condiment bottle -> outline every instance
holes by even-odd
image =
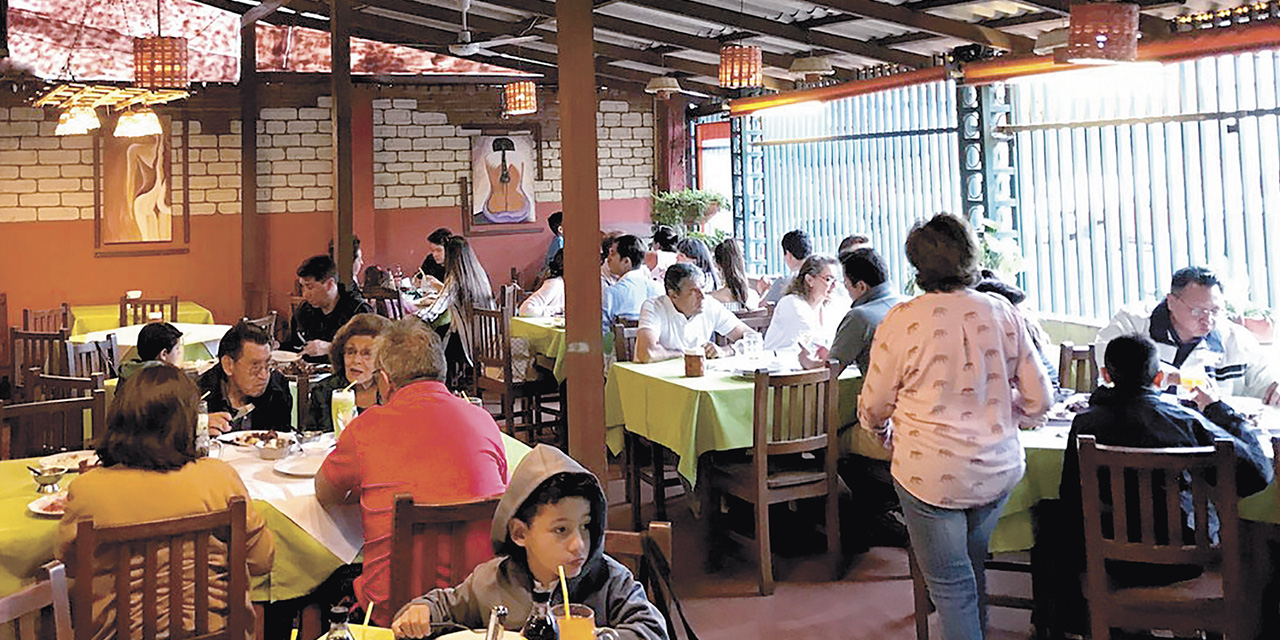
[[[208,457],[210,450],[209,421],[208,412],[208,406],[206,401],[201,401],[198,406],[197,413],[197,419],[195,437],[195,451],[198,458]]]
[[[330,613],[330,629],[324,637],[324,640],[355,640],[348,627],[347,620],[349,612],[348,608],[340,605],[331,608]]]
[[[559,640],[558,628],[550,610],[549,603],[551,592],[539,592],[535,590],[532,594],[533,602],[532,609],[521,630],[521,636],[526,640]]]

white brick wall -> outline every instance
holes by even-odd
[[[260,110],[257,126],[257,205],[259,213],[271,213],[333,211],[332,183],[333,179],[330,103],[329,97],[319,97],[316,107],[264,108]]]
[[[403,98],[373,100],[374,158],[374,207],[380,209],[461,206],[458,179],[469,176],[471,135],[449,122],[449,115],[419,105],[419,100]],[[648,197],[654,169],[653,158],[654,132],[652,111],[634,111],[630,102],[618,100],[601,100],[597,115],[599,190],[601,200]],[[559,202],[562,198],[560,143],[555,128],[543,125],[542,149],[543,180],[535,180],[535,199],[540,202]]]

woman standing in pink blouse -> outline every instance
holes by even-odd
[[[969,289],[978,279],[978,245],[970,227],[957,216],[941,214],[916,226],[908,236],[905,250],[925,294],[892,309],[878,328],[859,402],[859,422],[892,448],[891,469],[913,547],[941,619],[944,640],[981,640],[985,632],[985,558],[989,539],[1007,495],[1022,477],[1025,466],[1017,429],[1034,425],[1053,402],[1050,382],[1020,316],[1007,301]]]

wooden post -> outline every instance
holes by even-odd
[[[257,161],[258,79],[256,69],[256,27],[253,22],[241,27],[241,67],[240,71],[241,117],[241,255],[243,314],[252,317],[264,316],[270,304],[268,300],[270,261],[268,224],[257,209]],[[183,153],[189,153],[184,147]]]
[[[338,279],[350,285],[353,259],[352,243],[354,218],[352,113],[353,109],[353,88],[350,65],[350,27],[353,17],[350,0],[331,0],[331,65],[333,164],[333,233]]]
[[[690,147],[686,114],[688,101],[683,95],[676,94],[665,100],[655,100],[655,108],[657,124],[655,128],[655,141],[658,165],[656,173],[657,189],[664,191],[678,191],[689,187]]]
[[[595,69],[594,65],[592,0],[558,0],[556,7],[563,194],[566,290],[575,292],[566,300],[566,367],[568,402],[569,454],[604,482],[607,469],[605,453],[603,357],[601,330],[601,291],[599,283],[599,260],[600,220],[597,175]]]

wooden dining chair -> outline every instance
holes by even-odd
[[[21,385],[27,369],[34,367],[40,368],[42,372],[54,375],[65,375],[69,373],[68,367],[67,346],[68,330],[60,330],[52,332],[38,332],[22,330],[15,327],[10,327],[8,342],[13,364],[12,379],[14,385]],[[25,392],[20,388],[14,397],[21,399],[25,397]]]
[[[763,305],[759,309],[735,312],[735,315],[747,325],[751,329],[763,335],[767,331],[771,321],[773,312],[773,306]]]
[[[122,295],[119,301],[119,326],[123,327],[132,325],[143,324],[149,321],[151,312],[159,312],[171,323],[178,321],[178,297],[174,295],[167,298],[130,298]]]
[[[72,314],[68,303],[64,302],[58,307],[50,309],[23,309],[22,329],[29,331],[48,332],[53,332],[65,329],[69,331],[72,326]]]
[[[398,291],[380,287],[372,288],[366,288],[363,295],[365,299],[373,308],[375,313],[393,320],[398,320],[404,317],[404,310]]]
[[[635,325],[629,326],[621,319],[615,319],[612,325],[612,332],[614,344],[614,354],[616,362],[632,362],[635,355],[635,346],[639,329]]]
[[[1207,632],[1221,634],[1230,639],[1256,637],[1258,608],[1244,584],[1233,442],[1222,438],[1212,446],[1173,448],[1144,448],[1116,447],[1097,444],[1095,436],[1079,436],[1079,452],[1085,534],[1085,589],[1093,639],[1109,639],[1113,628],[1146,631],[1162,628],[1184,638]],[[1199,565],[1204,571],[1199,577],[1165,586],[1124,586],[1107,573],[1108,564],[1117,561],[1141,562],[1156,565]],[[1194,511],[1191,524],[1182,509],[1180,491],[1189,490]],[[1210,534],[1210,509],[1216,511],[1219,528],[1216,541]]]
[[[67,374],[76,377],[87,377],[94,373],[101,373],[107,378],[117,378],[120,361],[120,350],[117,340],[116,334],[112,333],[106,336],[104,340],[78,343],[68,341],[66,346],[68,361]]]
[[[1090,393],[1098,387],[1099,372],[1095,356],[1095,348],[1092,344],[1078,347],[1071,342],[1063,342],[1060,346],[1059,379],[1059,388],[1070,389],[1080,392]]]
[[[277,341],[278,311],[271,310],[264,316],[256,318],[243,317],[242,322],[256,327],[263,330],[273,341]]]
[[[135,615],[140,617],[142,640],[152,640],[166,627],[170,639],[197,637],[203,640],[243,640],[253,627],[252,611],[246,607],[249,590],[246,526],[247,501],[239,495],[230,500],[227,510],[135,524],[99,527],[90,519],[77,523],[72,594],[75,639],[92,640],[99,635],[93,613],[95,580],[86,578],[99,574],[99,560],[110,564],[112,578],[108,613],[114,617],[115,637],[121,640],[140,636],[132,627]],[[217,589],[228,604],[224,627],[215,629],[212,591]],[[226,557],[225,575],[217,558]],[[225,545],[225,556],[219,547]]]
[[[104,389],[104,374],[96,372],[86,377],[54,376],[42,373],[38,368],[31,368],[27,370],[24,385],[28,401],[33,402],[82,397],[91,397],[94,391]]]
[[[653,521],[642,531],[605,530],[604,552],[628,568],[638,583],[642,586],[647,597],[661,613],[666,623],[668,637],[674,640],[688,640],[696,636],[691,632],[672,586],[672,568],[674,564],[674,539],[671,522]],[[675,624],[678,619],[682,624]]]
[[[447,587],[457,585],[478,565],[493,557],[491,542],[484,536],[483,544],[468,544],[468,533],[478,530],[488,533],[500,496],[494,496],[473,501],[449,504],[417,504],[410,494],[397,494],[394,501],[390,564],[390,596],[387,612],[395,612],[410,600],[437,587]]]
[[[20,382],[12,377],[12,364],[9,340],[7,333],[8,322],[7,309],[7,294],[0,291],[0,330],[6,333],[0,341],[0,399],[6,399],[4,387],[11,388]]]
[[[105,391],[97,388],[89,396],[12,404],[0,404],[0,460],[40,456],[67,450],[81,450],[86,448],[85,426],[90,428],[88,442],[96,442],[104,432],[106,408]]]
[[[559,386],[553,379],[538,377],[532,380],[516,381],[513,363],[510,330],[513,308],[504,301],[499,309],[472,309],[472,355],[476,370],[475,375],[477,395],[483,398],[486,392],[498,394],[502,413],[497,417],[505,426],[506,433],[514,437],[518,431],[529,432],[529,442],[537,442],[548,428],[552,431],[552,437],[558,441],[561,436],[554,431],[561,422],[556,415],[544,410],[543,404],[556,401],[559,395]],[[520,411],[516,410],[516,401],[520,402]]]
[[[53,640],[74,640],[65,565],[56,560],[45,564],[41,569],[46,576],[34,584],[9,595],[0,598],[0,630],[12,624],[14,628],[4,636],[20,640],[33,640],[50,637],[47,632],[39,633],[41,613],[46,608],[52,608]]]
[[[825,368],[774,376],[765,370],[757,371],[754,380],[753,441],[749,462],[716,462],[709,465],[710,505],[719,505],[721,496],[731,496],[752,504],[754,516],[752,541],[758,556],[760,594],[769,596],[774,589],[769,521],[770,505],[820,497],[824,502],[824,523],[828,554],[832,556],[831,567],[838,574],[840,569],[839,555],[838,477],[836,472],[838,413],[837,379],[831,366]],[[727,526],[719,508],[711,508],[711,531],[741,537]]]

